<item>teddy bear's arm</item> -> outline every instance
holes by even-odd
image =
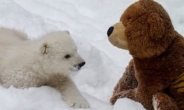
[[[116,86],[115,86],[114,90],[115,94],[117,92],[121,92],[123,90],[133,89],[133,88],[137,87],[137,83],[138,84],[136,79],[134,75],[135,73],[133,64],[133,60],[132,59],[129,63],[129,65],[127,66],[125,71],[123,75],[120,79]]]
[[[118,98],[119,97],[113,97],[117,95],[115,94],[118,94],[123,91],[136,88],[138,84],[138,83],[134,75],[135,73],[133,64],[133,60],[132,59],[129,63],[129,64],[126,69],[123,75],[120,79],[116,85],[114,89],[113,95],[111,99],[111,103],[114,104],[115,102]]]

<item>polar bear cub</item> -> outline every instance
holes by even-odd
[[[83,59],[79,55],[77,52],[77,48],[75,44],[68,31],[58,31],[49,33],[36,40],[28,40],[26,35],[13,29],[1,28],[0,29],[0,84],[4,86],[4,87],[8,87],[12,85],[15,87],[20,88],[37,87],[45,85],[50,86],[58,90],[61,94],[64,101],[70,106],[77,108],[88,108],[89,105],[85,98],[81,95],[79,91],[73,82],[68,76],[72,71],[76,71],[80,69],[85,63]]]

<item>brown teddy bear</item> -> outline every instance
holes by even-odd
[[[119,81],[114,89],[113,95],[111,99],[111,103],[114,104],[118,98],[126,97],[139,102],[148,110],[184,110],[184,39],[174,28],[171,21],[169,16],[165,10],[161,5],[156,2],[152,0],[139,0],[128,7],[122,15],[120,19],[120,22],[109,28],[108,32],[109,40],[113,45],[123,49],[127,49],[133,58],[130,62],[125,71],[122,77]]]

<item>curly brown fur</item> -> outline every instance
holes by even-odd
[[[116,102],[117,98],[117,97],[121,91],[123,91],[136,88],[138,85],[137,81],[135,77],[135,73],[134,68],[133,61],[132,59],[129,63],[129,64],[126,69],[126,70],[123,75],[120,79],[116,86],[115,85],[113,96],[111,99],[111,103],[114,104]]]
[[[122,77],[119,81],[114,90],[114,93],[111,99],[111,103],[114,104],[118,98],[126,97],[142,103],[144,107],[148,110],[167,110],[184,110],[184,92],[178,92],[178,86],[184,84],[180,81],[184,78],[179,77],[184,71],[184,38],[180,34],[175,31],[169,16],[165,10],[161,5],[157,3],[152,0],[140,0],[129,6],[122,15],[120,19],[120,23],[122,23],[122,31],[118,34],[114,34],[115,30],[117,24],[114,25],[114,29],[111,34],[108,33],[109,37],[109,41],[115,46],[121,48],[121,45],[123,45],[122,41],[126,41],[127,46],[122,46],[123,49],[126,48],[132,56],[133,58]],[[114,42],[117,38],[120,42]],[[179,83],[175,82],[179,81]]]

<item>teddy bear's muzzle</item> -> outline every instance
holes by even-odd
[[[111,26],[108,30],[107,33],[108,37],[111,35],[114,29],[115,28]]]

